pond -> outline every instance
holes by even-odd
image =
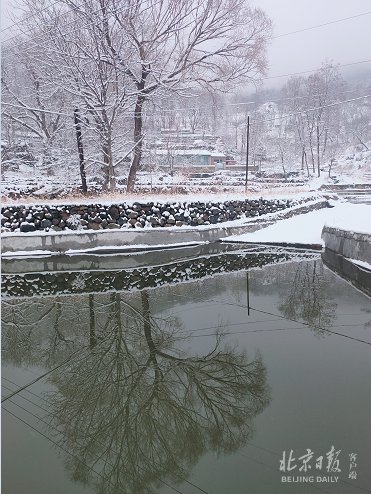
[[[2,494],[169,493],[251,494],[328,492],[348,494],[371,491],[371,357],[371,299],[327,268],[318,253],[283,249],[222,247],[209,246],[135,256],[88,256],[34,260],[4,260],[2,315],[2,448]]]

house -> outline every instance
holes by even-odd
[[[225,169],[226,161],[226,155],[220,152],[214,150],[212,151],[205,149],[198,149],[160,149],[156,150],[156,161],[159,166],[167,168],[171,170],[178,169],[188,169],[200,171],[212,171]]]

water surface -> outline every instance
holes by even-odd
[[[371,492],[371,385],[371,300],[322,265],[318,254],[303,255],[266,252],[232,252],[174,260],[161,266],[143,267],[144,271],[104,270],[97,292],[89,271],[68,273],[63,279],[50,272],[9,274],[2,306],[3,397],[9,397],[3,404],[3,440],[2,486],[4,494],[33,493],[188,493],[300,493],[319,492],[342,493]],[[310,449],[313,454],[310,471],[299,471],[300,461],[292,472],[279,472],[282,453],[292,450],[296,460]],[[281,475],[310,476],[339,477],[336,483],[281,483]],[[326,471],[331,446],[338,454],[340,472]],[[349,479],[350,453],[357,453],[356,479]],[[322,470],[315,470],[315,459],[323,455]],[[129,271],[134,283],[127,283]],[[23,293],[17,293],[17,286],[22,286]]]

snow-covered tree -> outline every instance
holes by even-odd
[[[100,0],[101,9],[99,15],[103,22],[104,28],[102,34],[111,52],[111,60],[130,80],[136,91],[134,111],[134,151],[128,179],[128,191],[133,190],[136,175],[141,161],[143,138],[143,114],[145,103],[157,93],[164,95],[177,90],[186,90],[197,86],[210,87],[229,88],[243,80],[253,80],[265,71],[265,46],[270,33],[271,23],[262,10],[251,8],[246,0],[212,0],[199,2],[194,0]],[[125,42],[115,38],[112,32],[113,27],[117,24],[121,27]],[[96,3],[85,2],[84,10],[88,19],[96,7]],[[79,3],[68,0],[68,4],[77,9]]]

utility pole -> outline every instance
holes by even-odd
[[[85,167],[84,160],[84,154],[82,138],[81,127],[81,121],[78,107],[74,111],[74,123],[76,131],[77,143],[79,157],[80,171],[81,180],[82,186],[82,192],[87,194],[87,187]]]
[[[250,118],[248,115],[247,120],[247,125],[246,144],[246,166],[245,185],[245,192],[247,192],[248,176],[249,155],[249,140],[250,122]]]
[[[250,299],[249,282],[249,273],[250,272],[246,271],[246,283],[247,301],[247,315],[250,316]]]

